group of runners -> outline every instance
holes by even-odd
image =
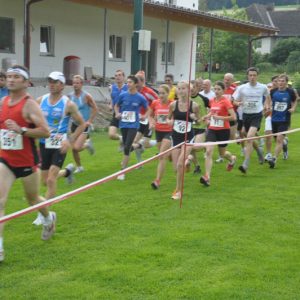
[[[252,150],[256,149],[261,164],[266,159],[270,168],[274,168],[283,147],[287,157],[286,140],[284,134],[276,136],[275,154],[271,154],[272,138],[266,141],[267,154],[264,158],[262,149],[255,139],[261,126],[262,118],[266,117],[266,132],[279,133],[290,129],[291,115],[296,110],[297,98],[295,91],[288,87],[288,77],[284,74],[274,77],[270,88],[258,82],[258,70],[250,67],[247,71],[248,82],[237,86],[231,73],[224,74],[224,81],[218,81],[212,85],[210,81],[199,78],[191,82],[183,81],[174,86],[174,78],[172,74],[165,75],[165,83],[159,86],[157,91],[146,85],[144,72],[140,71],[135,75],[126,76],[122,70],[115,71],[115,82],[110,86],[112,118],[108,133],[110,139],[118,141],[120,150],[123,154],[121,169],[128,167],[131,152],[135,152],[137,161],[141,161],[143,152],[148,148],[157,146],[159,154],[175,146],[171,152],[159,157],[155,179],[151,183],[152,188],[156,190],[160,187],[167,162],[171,159],[176,176],[176,187],[170,198],[177,200],[181,198],[182,175],[194,165],[194,174],[200,174],[199,152],[204,154],[204,171],[199,180],[205,186],[210,187],[214,148],[218,144],[219,156],[216,162],[227,160],[227,171],[231,171],[236,164],[237,156],[228,151],[226,141],[246,137],[250,139],[241,144],[245,161],[237,168],[244,174],[248,171]],[[33,205],[56,196],[58,178],[65,177],[70,184],[73,179],[73,174],[84,172],[79,153],[85,149],[93,156],[95,150],[89,135],[90,129],[98,111],[97,106],[92,96],[83,90],[83,78],[79,75],[73,76],[73,92],[67,96],[63,95],[66,79],[62,72],[53,72],[47,77],[49,92],[35,100],[26,92],[29,85],[29,72],[24,66],[16,65],[0,75],[1,102],[0,107],[1,150],[0,155],[0,217],[4,215],[5,204],[10,190],[15,180],[21,178],[23,182],[24,192],[29,204]],[[38,217],[34,222],[43,226],[41,239],[48,240],[55,233],[56,213],[44,208],[39,210]],[[71,148],[76,166],[69,164],[63,169],[66,154]],[[0,261],[4,261],[3,232],[3,224],[0,224]],[[45,198],[40,195],[40,179],[46,187]],[[116,179],[125,181],[125,174],[121,173]],[[39,148],[36,148],[35,139],[39,139]],[[155,140],[152,137],[155,130]]]

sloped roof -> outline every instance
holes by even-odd
[[[277,36],[288,37],[296,37],[300,36],[300,27],[299,23],[300,17],[300,10],[291,10],[281,11],[271,10],[269,11],[265,5],[253,4],[246,9],[249,19],[254,22],[259,23],[264,25],[277,27],[280,31],[278,32]]]
[[[177,6],[150,0],[144,0],[144,12],[145,16],[190,24],[200,26],[219,29],[221,30],[235,32],[252,35],[258,35],[262,34],[267,35],[271,35],[276,33],[278,29],[260,22],[260,24],[247,21],[242,21],[201,11],[193,10]],[[101,7],[119,11],[133,13],[133,0],[64,0],[70,2]]]

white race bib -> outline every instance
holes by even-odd
[[[282,112],[286,110],[287,108],[287,103],[283,102],[275,102],[274,109],[276,111]]]
[[[214,127],[218,127],[220,128],[224,127],[224,120],[218,119],[213,118],[215,117],[211,117],[210,122],[210,126]]]
[[[177,132],[182,134],[186,132],[190,132],[191,131],[192,123],[190,122],[188,122],[187,130],[186,127],[186,121],[180,120],[175,120],[174,123],[173,129]]]
[[[245,101],[244,106],[245,109],[250,110],[255,110],[257,109],[259,104],[258,101]]]
[[[162,114],[158,114],[156,117],[157,123],[162,124],[167,124],[167,119],[168,115]]]
[[[13,131],[5,130],[7,129],[2,129],[1,132],[1,149],[6,150],[22,150],[23,148],[23,136]]]
[[[121,121],[124,122],[128,122],[132,123],[136,122],[136,113],[133,111],[123,111],[122,114]]]
[[[62,141],[66,140],[67,139],[67,135],[66,133],[62,134],[56,133],[52,133],[49,138],[45,139],[45,148],[48,149],[60,149]]]

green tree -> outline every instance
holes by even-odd
[[[289,56],[287,60],[288,73],[289,72],[295,72],[295,71],[300,69],[300,50],[295,50],[297,51],[292,51]]]
[[[290,38],[288,39],[282,39],[277,42],[270,55],[270,62],[274,63],[275,64],[283,64],[287,63],[288,58],[291,52],[294,51],[300,51],[300,39],[298,38]]]

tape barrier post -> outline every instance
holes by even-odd
[[[26,208],[22,210],[6,215],[0,218],[0,224],[19,217],[30,213],[42,208],[61,202],[71,197],[81,193],[94,187],[105,183],[115,179],[118,176],[129,172],[135,169],[140,166],[144,165],[154,160],[156,160],[160,157],[172,151],[172,150],[182,146],[185,143],[183,142],[165,151],[145,160],[141,162],[131,166],[123,170],[117,172],[98,180],[83,186],[74,190],[37,204]]]

